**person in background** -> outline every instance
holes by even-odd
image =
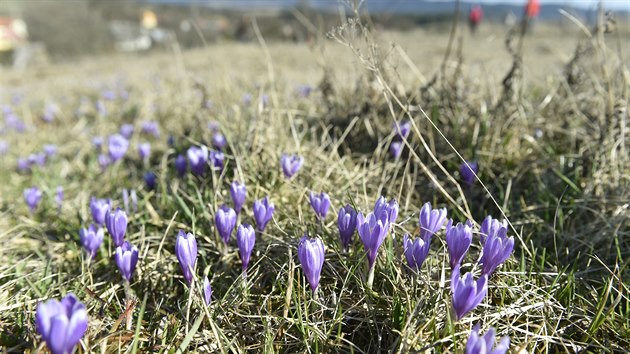
[[[477,28],[481,22],[483,18],[483,11],[480,5],[474,5],[471,9],[469,13],[469,23],[470,29],[472,34],[476,33]]]

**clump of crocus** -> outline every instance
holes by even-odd
[[[215,222],[216,228],[218,232],[225,244],[228,244],[231,234],[233,230],[236,225],[236,212],[231,208],[226,205],[222,205],[215,213]]]
[[[131,124],[124,124],[122,125],[121,126],[119,132],[125,139],[130,140],[133,135],[134,130],[134,126]]]
[[[403,241],[403,251],[409,267],[417,272],[421,267],[428,255],[430,248],[430,243],[431,239],[426,240],[421,237],[418,237],[413,241],[408,234],[405,234]]]
[[[115,162],[123,158],[128,148],[129,143],[127,139],[125,139],[122,135],[118,134],[114,134],[109,137],[108,151],[111,162]]]
[[[242,266],[244,277],[246,274],[251,255],[254,247],[256,238],[255,232],[252,226],[248,224],[242,224],[238,226],[236,234],[237,246],[238,244],[240,258],[242,262]]]
[[[146,187],[147,185],[148,190],[154,190],[156,186],[157,182],[157,177],[155,173],[151,171],[146,171],[143,177]]]
[[[316,293],[318,288],[321,276],[321,271],[323,266],[325,255],[325,249],[322,240],[318,238],[310,238],[305,236],[301,238],[298,247],[298,257],[304,273],[308,281],[314,296],[317,297]]]
[[[494,219],[490,216],[488,216],[482,221],[480,229],[480,233],[481,243],[484,244],[487,237],[497,235],[498,231],[502,228],[507,229],[508,225],[506,220],[502,220]]]
[[[369,270],[367,282],[367,288],[371,290],[374,276],[374,267],[378,251],[386,236],[390,226],[387,213],[378,213],[374,212],[367,214],[365,217],[362,213],[358,213],[357,218],[357,229],[366,251],[369,264]]]
[[[151,153],[151,147],[150,143],[146,142],[138,145],[138,149],[139,155],[142,161],[143,160],[148,159]]]
[[[351,205],[347,204],[347,205],[339,210],[337,223],[339,231],[340,238],[344,251],[347,251],[352,240],[352,237],[356,229],[357,225],[357,212]]]
[[[453,221],[449,220],[446,227],[446,240],[449,256],[449,264],[452,269],[458,268],[461,264],[472,242],[472,224],[469,220],[465,224],[459,223],[453,227]]]
[[[482,274],[490,276],[494,272],[496,268],[507,260],[513,252],[514,244],[514,237],[507,237],[507,230],[505,227],[501,227],[494,235],[489,235],[485,240],[479,262],[482,267]]]
[[[476,282],[473,278],[472,272],[467,273],[462,277],[460,277],[460,271],[459,267],[455,267],[452,272],[451,280],[452,303],[455,314],[457,320],[461,319],[465,315],[479,305],[487,294],[487,288],[488,276],[483,274]]]
[[[209,280],[207,276],[205,276],[203,281],[204,299],[206,305],[209,305],[211,301],[212,292],[212,288]]]
[[[316,194],[311,191],[310,194],[310,204],[318,218],[321,220],[325,219],[329,209],[330,205],[330,197],[324,192],[319,193],[321,194]]]
[[[499,343],[495,346],[496,340],[495,335],[497,334],[492,326],[482,337],[479,333],[480,327],[478,323],[473,328],[466,345],[465,354],[505,354],[509,348],[510,340],[507,336],[502,338]]]
[[[466,161],[460,165],[460,173],[461,177],[465,184],[470,186],[474,183],[475,179],[475,175],[477,175],[479,168],[478,163],[475,161]]]
[[[281,159],[281,164],[282,170],[285,176],[290,179],[300,170],[303,164],[304,160],[303,156],[296,155],[292,155],[282,154]]]
[[[198,253],[197,244],[195,237],[192,233],[185,233],[184,231],[180,230],[176,239],[175,248],[175,253],[180,265],[182,272],[187,283],[191,285]]]
[[[116,263],[123,278],[128,282],[130,281],[134,272],[138,259],[139,252],[137,246],[131,245],[128,241],[124,241],[121,245],[116,248],[114,256]]]
[[[46,343],[49,349],[52,354],[70,354],[86,332],[88,325],[88,320],[86,308],[73,293],[69,293],[60,301],[53,299],[38,304],[36,312],[36,329]]]
[[[185,175],[187,168],[187,162],[185,157],[181,154],[178,154],[174,162],[174,165],[177,172],[180,177],[182,177]]]
[[[119,208],[114,211],[108,210],[105,215],[105,223],[106,227],[112,238],[114,245],[118,246],[122,246],[126,233],[128,220],[127,216],[125,212]]]
[[[240,214],[242,207],[245,203],[246,197],[247,192],[245,184],[238,183],[237,181],[233,181],[230,186],[230,192],[236,214]]]
[[[207,147],[203,146],[199,147],[193,147],[188,148],[187,153],[188,161],[190,165],[191,171],[196,175],[200,176],[204,174],[208,157],[208,151]]]
[[[28,207],[30,212],[33,213],[37,208],[42,198],[42,193],[40,189],[36,187],[32,187],[30,188],[26,188],[23,193],[25,201]]]
[[[420,231],[420,236],[426,241],[432,237],[443,226],[446,219],[447,214],[447,210],[445,208],[441,209],[432,209],[431,204],[427,202],[423,206],[420,211],[419,221]]]
[[[92,224],[87,228],[82,228],[79,232],[81,244],[88,253],[91,259],[95,258],[98,249],[102,243],[104,238],[104,230],[100,227]]]
[[[107,199],[98,199],[92,196],[90,203],[90,208],[92,216],[94,222],[100,225],[105,225],[105,218],[107,213],[111,207],[111,200]]]
[[[268,222],[272,219],[275,208],[274,204],[269,201],[268,197],[263,198],[265,199],[255,201],[253,207],[254,218],[256,221],[256,226],[259,231],[264,231]]]

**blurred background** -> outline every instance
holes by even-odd
[[[60,0],[1,0],[0,5],[0,54],[2,67],[22,68],[81,57],[119,52],[142,53],[170,49],[175,44],[183,50],[228,41],[256,41],[251,19],[255,18],[262,35],[267,41],[312,42],[313,26],[323,33],[339,23],[340,15],[350,10],[349,3],[333,0]],[[478,27],[489,24],[510,27],[529,10],[533,21],[562,26],[569,22],[561,9],[588,25],[595,22],[600,3],[596,0],[478,0],[459,2],[460,19],[469,23],[472,32]],[[447,32],[457,7],[456,1],[424,0],[371,0],[363,2],[361,10],[370,14],[370,21],[376,29],[407,31],[421,27]],[[612,12],[627,30],[630,0],[607,0],[602,3],[605,10]]]

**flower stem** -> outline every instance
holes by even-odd
[[[132,299],[131,298],[130,284],[128,280],[124,280],[123,285],[124,283],[125,297],[126,301],[125,302],[126,324],[126,328],[127,330],[131,330],[132,324],[132,312],[130,309]]]
[[[374,264],[373,264],[369,266],[369,269],[367,281],[366,285],[369,290],[372,290],[373,282],[374,278],[374,274],[375,268]]]

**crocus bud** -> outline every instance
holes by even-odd
[[[102,171],[105,171],[107,167],[111,164],[112,161],[108,155],[103,154],[99,154],[98,157],[98,163]]]
[[[303,156],[295,155],[290,155],[282,154],[281,159],[281,164],[282,170],[285,176],[290,179],[292,177],[300,170],[303,164],[304,160]]]
[[[175,167],[176,170],[179,176],[182,177],[185,175],[187,168],[187,162],[185,157],[181,154],[179,154],[176,158],[174,163]]]
[[[258,230],[262,232],[266,227],[267,223],[272,219],[275,208],[274,204],[269,202],[268,196],[261,200],[255,200],[253,207],[254,218],[256,221],[256,226]]]
[[[86,308],[77,298],[73,293],[69,293],[60,301],[53,299],[38,304],[36,312],[36,329],[46,343],[49,349],[52,354],[67,354],[72,353],[75,347],[79,342],[85,333],[88,326],[88,320]]]
[[[146,171],[143,177],[148,190],[154,190],[156,186],[157,182],[157,177],[155,173],[151,171]]]
[[[188,284],[192,283],[195,265],[197,258],[197,243],[195,237],[192,233],[185,233],[181,230],[180,230],[176,239],[175,248],[175,252],[185,279]]]
[[[128,281],[131,279],[136,266],[138,260],[138,256],[139,252],[137,247],[132,245],[128,241],[124,241],[121,246],[117,247],[114,255],[116,263],[123,278]]]
[[[194,174],[199,176],[204,174],[208,157],[208,149],[204,146],[199,147],[190,147],[187,151],[187,155],[191,170]]]
[[[236,214],[240,214],[243,204],[245,203],[247,191],[246,189],[246,185],[233,181],[230,187],[230,192]]]
[[[130,140],[133,134],[134,130],[134,126],[131,124],[124,124],[122,125],[121,126],[119,132],[125,139]]]
[[[219,150],[223,150],[223,149],[227,144],[227,142],[225,138],[222,134],[217,132],[218,133],[213,134],[212,141],[213,146],[217,149]]]
[[[242,262],[242,266],[243,272],[247,271],[248,266],[255,242],[255,232],[252,226],[248,224],[242,224],[238,226],[236,236],[237,243],[239,250],[240,258]]]
[[[401,156],[404,145],[402,142],[398,141],[394,141],[390,143],[389,151],[391,155],[394,159],[397,159]]]
[[[482,223],[480,229],[480,233],[481,243],[484,244],[487,237],[492,236],[496,236],[499,230],[503,228],[507,229],[508,225],[506,220],[499,221],[498,219],[494,219],[490,216],[487,216]]]
[[[479,333],[480,327],[478,323],[472,330],[466,345],[465,354],[504,354],[508,352],[510,341],[509,337],[503,337],[499,343],[495,346],[496,341],[495,336],[496,334],[494,328],[491,327],[482,337]]]
[[[123,158],[128,148],[129,143],[127,139],[125,139],[122,135],[118,134],[114,134],[109,137],[109,143],[108,148],[109,156],[112,162],[115,162]]]
[[[48,145],[44,145],[43,149],[46,156],[47,157],[52,157],[56,155],[58,150],[57,146],[52,144],[46,144]]]
[[[84,228],[79,231],[80,239],[81,243],[92,259],[95,258],[98,249],[102,243],[104,238],[104,231],[101,227],[91,224],[88,228]]]
[[[404,254],[406,258],[408,264],[410,268],[418,272],[426,259],[428,255],[430,248],[430,237],[426,242],[423,238],[419,237],[414,240],[411,240],[408,234],[405,234],[403,241]]]
[[[236,212],[231,208],[223,204],[217,211],[215,215],[215,224],[218,232],[221,237],[226,244],[228,243],[232,232],[236,224]]]
[[[440,209],[432,209],[431,204],[427,202],[423,206],[420,211],[419,221],[420,231],[420,236],[426,241],[434,235],[443,226],[446,219],[447,213],[446,208]]]
[[[459,223],[455,226],[453,226],[453,221],[449,220],[446,227],[446,240],[449,256],[449,264],[452,270],[453,269],[460,266],[469,248],[472,241],[472,224],[469,222],[465,224]]]
[[[487,293],[487,284],[488,276],[483,274],[475,283],[472,273],[466,273],[461,279],[459,267],[455,267],[452,272],[451,281],[452,303],[456,316],[457,320],[461,319],[461,318],[480,304]]]
[[[108,199],[98,199],[92,196],[90,203],[90,208],[93,219],[96,224],[101,225],[105,225],[105,217],[107,213],[111,207],[111,201]]]
[[[60,211],[61,209],[64,197],[64,190],[62,186],[58,186],[56,189],[55,200],[58,210]]]
[[[321,271],[323,266],[325,255],[325,251],[323,243],[320,238],[309,238],[305,236],[300,240],[298,247],[298,257],[304,273],[308,281],[313,293],[315,293],[319,284],[321,276]]]
[[[326,193],[322,192],[320,194],[316,194],[311,191],[310,194],[310,202],[311,206],[315,212],[318,217],[323,220],[326,216],[328,212],[330,205],[330,198]]]
[[[142,160],[144,160],[148,158],[150,156],[151,152],[151,147],[150,143],[146,142],[139,145],[138,146],[139,155]]]
[[[36,187],[32,187],[24,190],[24,198],[30,212],[33,213],[38,206],[41,200],[42,196],[42,192]]]
[[[340,237],[343,248],[347,250],[351,242],[352,238],[357,226],[357,213],[352,206],[349,204],[339,210],[337,223]]]
[[[111,236],[113,241],[116,246],[122,246],[126,232],[128,220],[125,212],[119,208],[114,211],[108,210],[105,216],[105,224],[107,229]]]
[[[212,162],[212,166],[215,171],[222,171],[224,167],[224,164],[225,156],[222,152],[212,150],[214,151],[210,151],[209,156],[210,161]]]
[[[92,143],[97,151],[100,152],[102,148],[103,142],[103,137],[99,136],[96,136],[92,138]]]
[[[204,295],[204,300],[206,305],[209,305],[211,301],[212,291],[211,285],[209,280],[207,276],[205,276],[204,279],[203,283]]]
[[[469,186],[473,184],[475,180],[475,175],[478,174],[479,168],[478,163],[475,161],[466,161],[460,165],[460,174],[465,184],[469,185]]]
[[[369,213],[366,217],[362,213],[358,213],[357,218],[357,229],[362,242],[367,253],[367,257],[369,262],[369,266],[371,269],[374,265],[380,246],[383,242],[387,234],[389,227],[389,225],[387,217],[380,219],[373,213]]]
[[[482,253],[479,262],[482,267],[482,274],[490,276],[498,266],[505,262],[509,258],[513,251],[514,245],[514,237],[507,237],[507,229],[503,227],[498,230],[496,234],[487,237],[483,246]]]
[[[405,122],[397,123],[399,122],[394,122],[394,134],[395,132],[397,138],[403,140],[401,139],[407,138],[410,132],[411,128],[411,122],[409,121],[403,121]]]

